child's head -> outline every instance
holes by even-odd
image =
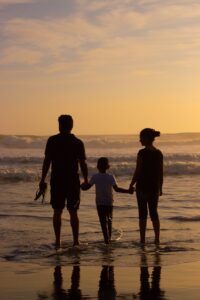
[[[109,170],[109,163],[108,158],[104,157],[100,157],[97,162],[97,167],[100,172],[105,172],[108,168]]]
[[[156,137],[160,136],[160,132],[150,128],[147,128],[143,129],[140,133],[140,142],[145,146],[149,144],[153,143],[153,142],[155,138]]]

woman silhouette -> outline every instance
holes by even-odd
[[[162,153],[159,149],[155,148],[153,144],[155,137],[160,136],[160,132],[150,128],[144,128],[140,133],[140,140],[141,144],[146,147],[138,151],[136,167],[130,186],[132,188],[136,182],[136,192],[139,214],[140,241],[143,245],[145,242],[146,226],[147,222],[148,208],[154,231],[155,235],[155,243],[159,245],[160,229],[160,223],[158,214],[157,209],[159,197],[162,193],[163,175],[163,157]]]

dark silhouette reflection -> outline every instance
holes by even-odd
[[[116,298],[117,293],[116,293],[114,277],[114,268],[115,267],[106,265],[107,266],[102,266],[99,283],[98,298],[100,300],[115,300]]]
[[[52,295],[53,300],[55,300],[78,299],[76,300],[82,299],[82,294],[80,288],[79,290],[80,276],[80,267],[78,266],[73,266],[73,268],[71,278],[71,288],[66,291],[62,286],[63,282],[62,272],[61,270],[61,266],[59,265],[60,266],[56,266],[54,272],[54,280],[53,284],[54,286],[54,290]]]
[[[109,245],[101,248],[101,262],[102,266],[109,266],[115,264],[115,260],[114,255],[115,248],[112,243]]]
[[[139,294],[140,300],[164,300],[168,299],[165,296],[165,291],[161,290],[160,285],[161,273],[160,258],[159,253],[156,253],[154,259],[154,264],[153,269],[151,274],[150,275],[149,270],[147,262],[147,257],[145,251],[141,256],[140,278],[140,290]]]

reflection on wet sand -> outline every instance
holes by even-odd
[[[80,287],[80,266],[78,265],[73,266],[70,281],[70,288],[67,289],[63,287],[64,270],[68,270],[64,266],[62,270],[61,265],[57,265],[54,269],[53,276],[53,290],[47,293],[41,294],[38,293],[38,300],[48,299],[55,300],[64,300],[69,299],[73,300],[86,299],[112,300],[119,299],[129,299],[152,300],[166,300],[165,291],[160,288],[161,272],[161,264],[159,251],[151,254],[151,264],[148,266],[148,256],[144,248],[142,250],[140,256],[140,274],[138,279],[140,288],[138,292],[134,286],[135,276],[138,272],[137,269],[133,270],[129,269],[130,277],[126,277],[126,279],[120,273],[120,268],[116,268],[117,275],[119,276],[120,282],[115,281],[115,271],[114,266],[104,264],[100,270],[99,278],[96,277],[96,272],[94,272],[94,277],[96,284],[92,286],[89,278],[87,275],[88,270],[86,268],[86,276],[83,276],[82,281],[83,287],[85,283],[86,290],[82,291]],[[128,286],[129,292],[122,290],[117,291],[117,284],[123,287],[123,282],[128,279],[124,284]],[[85,274],[84,266],[82,272]],[[153,255],[153,262],[152,260]]]
[[[60,265],[59,265],[55,267],[53,275],[54,280],[53,281],[53,290],[49,296],[48,297],[46,293],[44,294],[38,293],[38,300],[50,299],[55,300],[76,300],[83,299],[81,289],[79,289],[80,281],[80,266],[73,266],[71,277],[71,287],[67,290],[63,288],[63,278],[62,269]],[[84,297],[84,299],[89,299],[86,297]]]
[[[82,299],[82,294],[80,288],[79,290],[80,278],[80,267],[78,266],[73,266],[73,268],[71,278],[71,285],[70,289],[66,290],[62,288],[63,280],[61,269],[61,267],[60,265],[55,267],[54,276],[54,290],[52,295],[53,300],[72,299],[78,299],[76,300]]]
[[[154,260],[152,272],[150,275],[149,271],[147,257],[147,256],[144,250],[141,255],[140,279],[140,286],[139,299],[144,300],[164,300],[168,299],[165,296],[165,291],[161,290],[160,286],[161,272],[161,266],[160,257],[159,253],[156,252],[154,255]]]
[[[101,300],[107,299],[111,300],[115,300],[116,298],[117,293],[115,288],[114,273],[114,268],[113,266],[109,266],[105,265],[107,266],[102,266],[99,282],[98,299]]]

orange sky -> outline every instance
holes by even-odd
[[[1,28],[0,67],[0,122],[1,134],[50,134],[57,131],[57,116],[63,113],[72,114],[75,121],[74,131],[78,134],[123,134],[136,133],[143,127],[152,127],[165,132],[193,132],[200,131],[200,102],[199,98],[200,74],[200,58],[199,54],[200,44],[199,34],[200,30],[200,3],[196,1],[126,0],[104,1],[76,0],[72,1],[62,0],[0,0]]]

